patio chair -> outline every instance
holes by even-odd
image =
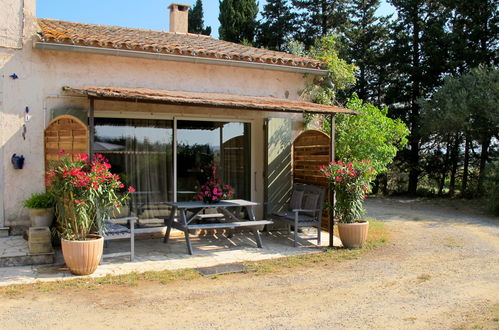
[[[122,256],[130,256],[130,261],[134,261],[134,253],[135,245],[134,247],[135,231],[135,223],[138,219],[138,217],[132,216],[133,217],[115,218],[108,218],[105,223],[105,228],[100,231],[104,238],[105,247],[108,247],[109,241],[113,240],[124,239],[130,239],[130,252],[123,252],[104,254],[101,258],[108,258]],[[115,222],[122,222],[126,220],[129,224],[129,228]]]
[[[296,248],[298,235],[297,234],[300,227],[317,227],[317,242],[320,246],[321,232],[321,221],[324,202],[325,189],[320,187],[302,184],[294,184],[289,207],[289,211],[279,212],[271,214],[270,218],[274,220],[278,220],[286,222],[288,226],[288,231],[291,232],[291,226],[293,226],[294,234],[294,245]]]

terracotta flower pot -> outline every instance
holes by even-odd
[[[102,236],[98,235],[89,235],[88,240],[80,241],[61,239],[61,245],[64,259],[66,264],[72,273],[76,275],[88,275],[93,273],[96,269],[102,257],[104,240]]]
[[[350,223],[338,223],[339,235],[344,247],[349,248],[361,248],[367,238],[369,223],[367,220],[362,222]]]

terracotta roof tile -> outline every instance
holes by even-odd
[[[307,68],[321,68],[322,64],[320,61],[290,54],[242,45],[212,38],[208,36],[193,34],[187,34],[131,28],[71,22],[51,19],[37,19],[40,27],[39,37],[42,42],[70,44],[86,46],[130,50],[200,57],[234,60],[238,61],[255,62]]]
[[[341,113],[356,114],[357,112],[341,107],[319,104],[308,102],[283,99],[268,97],[237,95],[218,93],[177,91],[165,90],[157,90],[141,88],[108,87],[92,86],[74,87],[66,86],[62,90],[99,99],[121,100],[135,102],[143,102],[181,105],[192,106],[199,106],[238,109],[271,111],[297,113],[320,113],[324,114]]]

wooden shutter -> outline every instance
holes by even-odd
[[[89,153],[89,131],[88,126],[79,119],[70,115],[61,115],[51,121],[45,130],[44,138],[45,142],[45,168],[47,169],[51,161],[56,161],[60,159],[59,151],[64,150],[64,152],[73,155]]]

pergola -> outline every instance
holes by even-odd
[[[348,114],[357,114],[357,112],[337,106],[325,105],[308,102],[269,97],[236,95],[219,93],[161,90],[142,88],[89,86],[77,87],[63,86],[64,91],[88,97],[90,103],[88,116],[89,132],[89,154],[93,153],[92,148],[94,144],[94,121],[95,101],[100,100],[173,105],[209,108],[224,108],[236,111],[242,111],[246,110],[288,113],[317,114],[329,116],[331,121],[330,132],[330,161],[335,160],[335,115],[339,113]],[[333,246],[334,212],[331,212],[329,230],[330,246]],[[331,205],[334,205],[334,194],[331,194]]]

